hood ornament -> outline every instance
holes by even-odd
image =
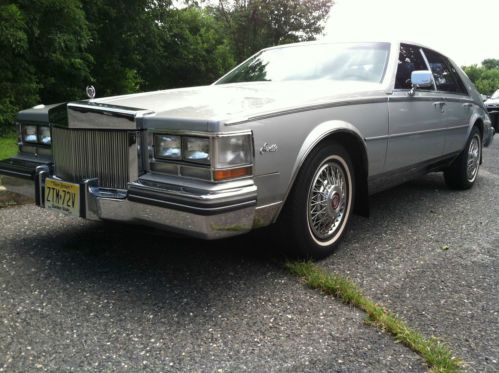
[[[86,93],[89,99],[94,99],[96,95],[96,91],[94,87],[94,86],[91,85],[86,87]]]

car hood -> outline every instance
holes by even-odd
[[[177,118],[229,122],[243,121],[256,116],[342,101],[373,97],[384,95],[381,85],[377,83],[353,82],[318,81],[310,82],[262,82],[238,83],[167,90],[98,99],[93,100],[94,103],[108,105],[149,110],[154,112],[153,116],[157,118],[173,119]]]
[[[499,105],[499,98],[497,99],[489,99],[484,102],[484,103],[486,106],[489,105]]]

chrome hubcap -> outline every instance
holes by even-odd
[[[480,157],[480,140],[477,134],[472,139],[470,143],[468,151],[467,170],[467,178],[470,182],[475,179],[478,172]]]
[[[345,174],[342,167],[336,161],[328,161],[319,168],[315,175],[311,185],[308,197],[308,217],[309,225],[313,234],[320,240],[326,240],[332,237],[341,225],[344,217],[349,193],[347,184],[345,180]]]

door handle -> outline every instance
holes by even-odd
[[[443,114],[444,111],[444,106],[447,104],[444,102],[434,102],[433,104],[436,108],[438,107]]]
[[[470,103],[463,103],[463,107],[467,108],[471,108],[472,106],[472,104]]]

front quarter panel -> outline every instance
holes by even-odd
[[[258,187],[258,205],[283,202],[289,192],[302,164],[313,149],[322,139],[339,131],[351,133],[358,137],[366,149],[369,169],[369,174],[375,174],[381,172],[385,161],[388,126],[388,117],[386,97],[377,97],[354,104],[347,104],[275,116],[231,126],[231,129],[251,129],[254,135],[255,157],[255,182]],[[366,142],[366,138],[371,140]]]

